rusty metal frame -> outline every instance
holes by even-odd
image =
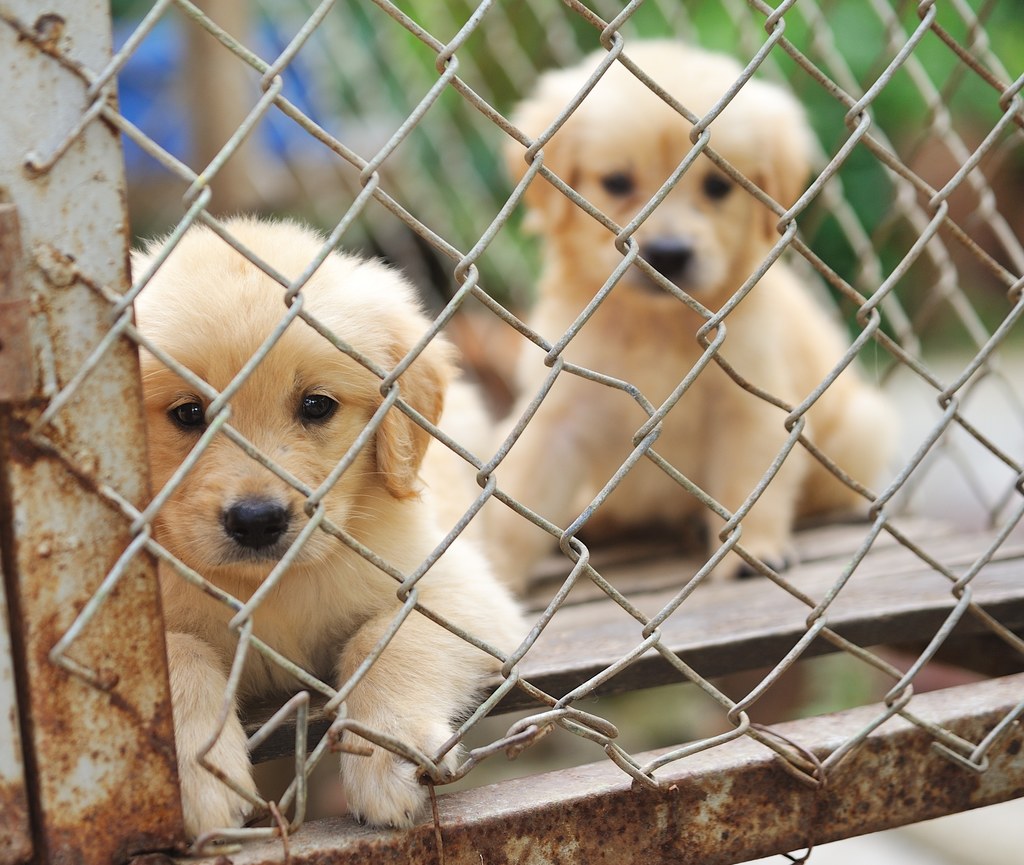
[[[672,766],[661,791],[634,784],[608,761],[438,797],[438,833],[429,821],[406,833],[374,831],[340,818],[309,824],[289,839],[288,854],[293,865],[362,865],[367,862],[414,862],[420,865],[477,865],[481,862],[512,862],[528,865],[556,862],[613,862],[631,865],[670,862],[680,865],[726,865],[971,809],[1024,795],[1024,733],[1019,720],[1024,674],[918,695],[913,704],[920,717],[970,740],[984,739],[996,727],[1000,736],[988,753],[984,771],[969,772],[935,752],[935,738],[920,725],[895,717],[872,733],[862,746],[829,774],[827,786],[808,786],[781,769],[787,765],[766,747],[743,737]],[[803,756],[824,759],[877,714],[881,706],[869,706],[772,727],[772,733],[782,743],[799,739]],[[232,856],[233,865],[275,865],[283,859],[281,842],[257,842]],[[1016,710],[1019,719],[1005,726],[999,723]]]
[[[22,371],[16,382],[6,378],[0,410],[0,541],[12,629],[13,657],[35,861],[91,863],[122,861],[134,851],[171,846],[181,835],[181,817],[155,566],[138,543],[149,531],[132,526],[131,511],[143,505],[148,493],[136,350],[119,332],[130,319],[130,310],[117,312],[116,299],[127,285],[128,240],[122,154],[116,131],[98,119],[100,109],[116,100],[112,78],[94,79],[88,69],[104,69],[111,55],[109,11],[101,4],[51,2],[44,13],[29,0],[0,3],[0,55],[17,80],[7,80],[0,108],[0,200],[5,201],[3,244],[7,309],[20,313],[2,319],[3,368]],[[5,829],[19,817],[7,811],[0,818]],[[103,375],[90,375],[102,363]]]

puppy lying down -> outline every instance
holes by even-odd
[[[691,152],[690,123],[616,61],[542,150],[545,164],[619,226],[627,226]],[[629,394],[563,372],[497,473],[498,486],[558,526],[570,525],[631,453],[634,435],[649,417]],[[759,266],[778,237],[776,216],[701,154],[633,235],[645,262],[712,312],[718,312]],[[667,415],[653,450],[733,513],[747,500],[784,446],[786,411],[742,389],[712,359]],[[747,381],[792,407],[804,401],[839,363],[849,343],[842,331],[787,265],[780,261],[772,266],[724,320],[727,335],[718,353]],[[700,360],[703,350],[695,334],[707,320],[631,265],[562,354],[567,361],[635,385],[655,407],[662,405]],[[526,190],[527,226],[542,236],[543,267],[529,324],[551,343],[557,342],[624,260],[611,232],[538,175]],[[800,106],[785,90],[751,79],[710,126],[710,146],[784,207],[797,200],[809,172],[811,134]],[[888,457],[893,437],[892,413],[878,391],[851,366],[829,386],[807,415],[807,437],[858,482],[872,485]],[[797,517],[851,509],[864,499],[836,479],[798,443],[741,524],[743,548],[775,568],[783,567],[791,555],[791,530]],[[702,513],[714,552],[725,521],[644,456],[585,525],[596,538],[655,524],[677,525]],[[742,68],[730,58],[670,41],[628,42],[624,53],[688,110],[703,117],[737,80]],[[541,135],[580,90],[606,53],[600,50],[573,68],[545,73],[512,120],[531,139]],[[521,586],[538,559],[554,547],[552,537],[498,504],[488,513],[493,547],[504,553],[498,567],[512,585]],[[530,344],[520,359],[518,383],[522,401],[511,417],[518,420],[550,371],[540,350]],[[510,141],[506,155],[513,177],[520,180],[527,168],[522,145]],[[747,567],[736,553],[727,555],[715,572],[732,576]]]
[[[228,400],[231,425],[286,473],[315,491],[335,469],[382,402],[380,379],[297,318]],[[219,432],[161,509],[156,522],[156,538],[181,561],[242,602],[248,601],[307,524],[306,497]],[[137,325],[147,338],[218,391],[224,391],[269,336],[286,311],[283,288],[206,227],[191,228],[136,300]],[[344,685],[386,632],[400,608],[396,582],[338,539],[317,528],[279,582],[254,613],[254,634],[279,653],[337,687]],[[452,526],[437,519],[453,490],[420,483],[421,474],[450,479],[450,453],[394,406],[322,500],[327,519],[407,575],[415,571]],[[215,730],[238,637],[227,625],[234,611],[160,565],[179,769],[188,835],[240,824],[250,805],[197,763],[197,755]],[[498,661],[414,610],[346,700],[347,717],[434,756],[453,731],[453,720],[469,708],[483,678],[498,668]],[[405,280],[381,264],[332,252],[301,290],[305,309],[333,334],[387,371],[395,367],[429,326]],[[525,632],[518,609],[472,541],[459,538],[416,585],[421,605],[507,652]],[[153,487],[159,492],[207,430],[209,397],[142,350],[143,385]],[[408,826],[426,798],[413,765],[372,744],[368,756],[340,756],[345,796],[356,815],[374,824]],[[322,239],[294,224],[239,219],[227,223],[231,235],[288,279],[298,278],[322,246]],[[435,339],[399,379],[401,398],[436,423],[454,370],[449,346]],[[254,790],[245,738],[234,712],[208,759],[245,790]],[[295,692],[300,683],[250,648],[241,681],[241,698]],[[138,275],[160,246],[156,244],[133,262]],[[450,750],[441,764],[451,768],[457,755]]]

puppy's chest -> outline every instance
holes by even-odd
[[[638,387],[648,399],[659,402],[665,399],[701,358],[702,349],[694,336],[677,329],[654,332],[626,319],[599,327],[597,322],[590,322],[577,334],[564,351],[564,357],[569,362],[630,383]]]
[[[339,579],[307,579],[295,574],[295,579],[285,578],[281,585],[256,608],[253,617],[253,635],[279,655],[329,684],[334,684],[338,659],[345,645],[367,616],[365,599],[346,591]],[[233,657],[237,649],[237,634],[227,625],[233,611],[200,593],[176,597],[169,629],[191,631],[218,647],[225,661]],[[266,657],[250,645],[243,673],[242,690],[246,697],[293,691],[300,685],[295,677],[275,661]]]
[[[316,666],[319,658],[326,652],[336,651],[337,646],[344,643],[356,628],[346,611],[331,603],[309,604],[304,598],[298,603],[290,603],[286,600],[274,599],[278,601],[258,611],[254,623],[254,633],[281,653],[305,666]]]

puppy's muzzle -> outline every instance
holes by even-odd
[[[653,268],[670,281],[678,285],[685,282],[695,257],[693,245],[688,239],[671,236],[655,237],[641,245],[640,254]]]
[[[264,551],[278,543],[287,531],[291,520],[291,515],[288,509],[275,500],[262,498],[245,498],[234,503],[223,511],[222,521],[225,532],[238,545],[254,551]]]

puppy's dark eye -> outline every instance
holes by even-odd
[[[322,422],[327,420],[334,414],[338,407],[338,403],[327,395],[311,393],[303,396],[300,408],[300,414],[303,421],[314,422]]]
[[[205,426],[204,410],[201,404],[197,402],[186,402],[169,409],[169,415],[172,421],[182,428],[195,428]]]
[[[625,172],[614,172],[601,178],[601,185],[609,194],[618,197],[624,197],[632,194],[635,189],[635,181],[631,173]]]
[[[720,200],[727,196],[732,190],[734,185],[731,180],[720,174],[712,173],[706,176],[703,181],[703,190],[706,196],[713,200]]]

